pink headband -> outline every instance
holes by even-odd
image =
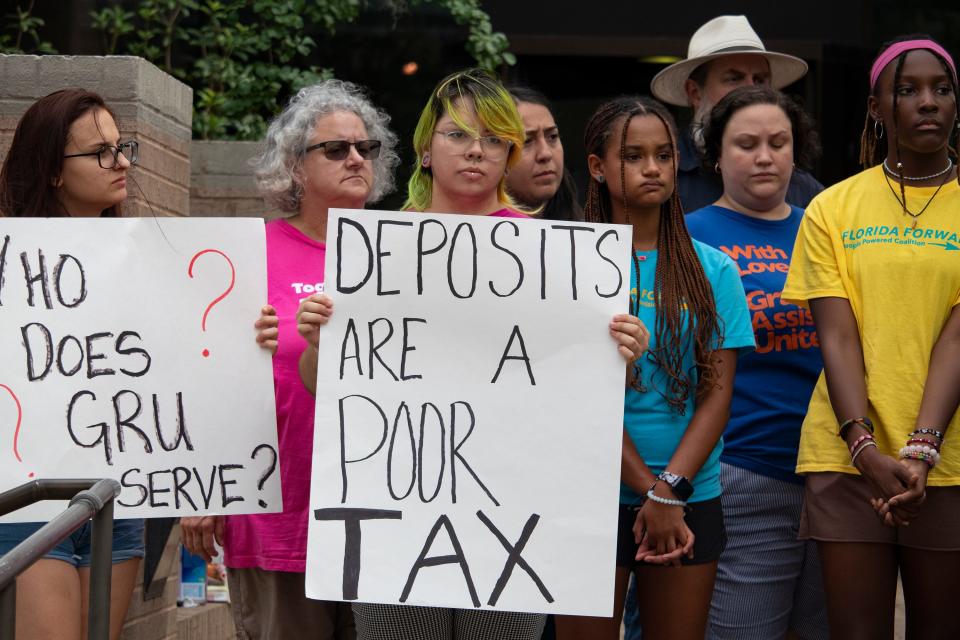
[[[898,42],[890,46],[877,57],[872,66],[870,74],[870,86],[871,90],[875,89],[879,75],[888,64],[904,52],[920,49],[925,49],[935,52],[946,61],[953,74],[954,83],[957,83],[957,72],[953,59],[945,49],[934,41],[925,39]]]

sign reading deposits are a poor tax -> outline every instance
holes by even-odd
[[[277,438],[270,354],[256,345],[253,325],[266,298],[264,226],[261,220],[84,219],[5,219],[0,224],[0,490],[10,489],[32,479],[115,478],[123,487],[116,503],[116,518],[272,512],[282,509],[277,462]],[[63,509],[63,504],[49,501],[12,513],[6,520],[46,520]]]
[[[613,316],[628,309],[630,231],[627,227],[486,216],[331,210],[327,234],[326,291],[335,303],[331,321],[321,329],[306,595],[319,599],[610,616],[612,603],[625,368],[608,328]]]

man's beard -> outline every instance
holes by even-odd
[[[705,98],[702,98],[694,113],[690,126],[690,131],[691,137],[698,152],[703,153],[705,149],[705,142],[703,132],[704,126],[714,105]]]

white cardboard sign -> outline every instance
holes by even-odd
[[[36,479],[112,477],[123,484],[115,512],[117,518],[272,512],[282,510],[277,455],[277,438],[270,354],[256,345],[253,325],[266,298],[264,225],[261,220],[95,219],[44,219],[0,218],[0,461],[0,491]],[[46,520],[63,509],[63,503],[44,502],[9,515],[6,521]]]
[[[335,305],[330,323],[321,330],[307,570],[307,596],[320,599],[607,616],[612,614],[625,365],[608,330],[610,319],[628,308],[630,231],[627,227],[473,216],[330,210],[325,286]]]

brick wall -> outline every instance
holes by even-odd
[[[179,640],[190,636],[178,636],[177,620],[178,616],[177,601],[179,591],[180,571],[180,556],[179,552],[180,528],[178,523],[174,528],[169,537],[163,554],[173,560],[165,571],[166,583],[160,596],[149,600],[143,600],[143,562],[141,564],[136,586],[131,599],[124,628],[120,640]]]
[[[192,216],[245,217],[253,216],[271,219],[279,216],[280,212],[272,211],[258,194],[249,160],[260,151],[260,144],[255,142],[225,141],[204,141],[194,140],[191,149],[191,171],[190,210]]]
[[[122,138],[136,138],[140,144],[140,164],[129,173],[127,215],[139,216],[158,215],[189,216],[191,122],[192,118],[192,89],[141,58],[126,56],[48,56],[0,55],[0,158],[2,162],[22,113],[37,99],[62,88],[81,87],[99,93],[116,114]]]

